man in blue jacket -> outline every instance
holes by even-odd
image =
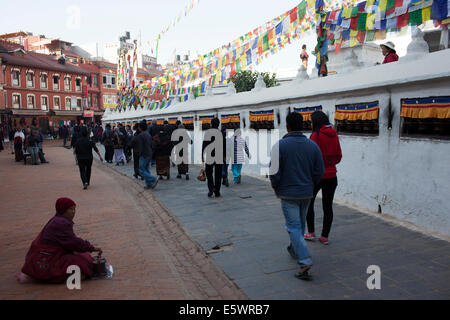
[[[291,245],[287,248],[292,257],[297,259],[300,269],[296,277],[303,280],[310,280],[311,278],[308,272],[312,265],[312,260],[307,247],[303,236],[305,229],[306,216],[309,204],[313,194],[313,189],[315,184],[319,183],[324,173],[324,167],[322,155],[318,146],[304,135],[301,132],[303,125],[303,117],[298,113],[293,112],[288,114],[286,121],[288,134],[276,143],[272,150],[271,157],[271,165],[278,163],[278,170],[273,172],[274,174],[270,176],[271,183],[277,197],[281,199],[282,209],[285,217],[286,229],[290,237]]]

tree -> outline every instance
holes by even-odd
[[[261,74],[267,87],[272,87],[280,85],[276,80],[276,75],[274,72],[272,76],[267,72],[260,73],[258,72],[253,72],[249,70],[245,70],[235,74],[231,79],[234,84],[237,93],[242,92],[249,91],[254,88],[258,75]]]

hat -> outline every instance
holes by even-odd
[[[57,214],[60,215],[64,214],[68,209],[74,206],[76,206],[75,202],[69,198],[65,197],[57,199],[55,206]]]
[[[390,49],[395,50],[395,46],[393,42],[389,41],[385,43],[380,45],[380,46],[384,46]]]

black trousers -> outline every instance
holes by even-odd
[[[217,196],[220,192],[221,185],[222,179],[222,164],[212,164],[210,165],[206,164],[205,167],[205,171],[207,179],[208,186],[209,192],[214,192]],[[213,170],[214,172],[214,179],[213,176]]]
[[[81,179],[83,184],[90,184],[91,170],[93,159],[79,159],[78,162],[78,164],[80,172]]]
[[[315,186],[313,194],[313,198],[311,199],[306,219],[307,221],[308,232],[311,233],[315,232],[315,228],[314,219],[315,219],[314,204],[317,193],[322,189],[322,203],[324,216],[323,219],[323,226],[321,236],[327,238],[331,229],[333,218],[333,211],[332,206],[335,192],[337,185],[337,177],[333,178],[327,179],[322,179],[319,184]]]
[[[105,155],[104,157],[107,162],[111,162],[113,160],[114,152],[114,147],[112,146],[105,146]]]
[[[134,168],[134,174],[137,176],[141,176],[139,170],[139,160],[140,156],[134,152],[133,152]]]

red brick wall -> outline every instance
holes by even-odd
[[[34,110],[41,110],[41,96],[44,95],[48,97],[48,106],[47,110],[53,110],[53,96],[60,96],[60,110],[65,110],[65,98],[68,97],[75,96],[81,98],[82,96],[82,91],[76,91],[75,89],[76,85],[75,80],[77,77],[81,77],[81,86],[86,84],[85,77],[84,75],[50,71],[35,68],[21,67],[8,65],[6,69],[6,85],[7,97],[6,108],[12,108],[12,97],[13,93],[19,93],[21,96],[21,109],[27,109],[27,94],[34,94],[35,98]],[[12,69],[20,69],[20,87],[12,86],[12,82],[11,73]],[[28,88],[26,85],[26,74],[27,70],[34,71],[34,88]],[[47,88],[40,88],[40,72],[44,72],[48,74],[47,84]],[[70,91],[64,91],[64,79],[65,75],[71,76],[71,87]],[[58,74],[60,77],[59,82],[60,90],[54,90],[53,85],[53,75]]]

